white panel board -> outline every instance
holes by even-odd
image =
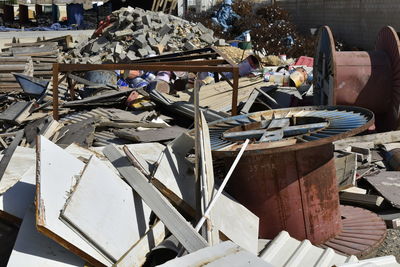
[[[3,176],[0,181],[0,194],[3,194],[5,192],[19,181],[27,170],[33,166],[35,166],[36,161],[35,150],[31,148],[27,148],[18,146],[12,156],[10,161]],[[3,156],[1,154],[1,159]]]
[[[59,219],[60,212],[64,206],[67,199],[84,167],[85,164],[45,138],[41,136],[38,143],[38,153],[39,169],[37,173],[36,214],[38,230],[69,249],[94,265],[111,265],[111,261],[95,249],[80,236]]]
[[[145,235],[149,228],[149,218],[151,213],[150,209],[137,194],[133,192],[132,188],[110,169],[98,158],[92,157],[86,167],[64,209],[61,213],[61,218],[69,224],[85,237],[91,243],[115,262],[122,257],[125,252],[143,236]]]
[[[7,214],[15,217],[22,220],[26,212],[27,207],[33,204],[34,197],[36,186],[36,167],[32,166],[22,177],[16,184],[0,196],[0,210]]]
[[[35,220],[34,207],[32,206],[27,209],[18,234],[17,239],[7,265],[9,267],[15,267],[19,266],[30,267],[67,267],[78,266],[82,267],[85,266],[85,262],[80,258],[67,250],[54,241],[38,232],[35,227]]]
[[[231,198],[228,194],[224,192],[216,203],[211,212],[214,226],[231,240],[252,253],[257,254],[258,242],[259,218],[242,205]],[[185,150],[181,148],[189,142],[185,142],[181,147],[177,141],[165,148],[163,157],[154,175],[154,177],[177,196],[194,209],[196,205],[195,200],[195,189],[193,169],[193,164],[187,160],[184,156],[191,146],[187,146]]]

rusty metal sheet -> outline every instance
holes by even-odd
[[[400,172],[394,171],[385,171],[376,175],[364,178],[388,201],[389,201],[392,206],[396,208],[400,208]]]

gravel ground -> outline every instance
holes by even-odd
[[[388,229],[387,231],[387,235],[384,241],[375,253],[369,256],[368,258],[375,257],[385,256],[390,255],[394,255],[399,263],[400,261],[400,229]]]

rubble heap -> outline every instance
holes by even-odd
[[[119,10],[112,13],[109,26],[105,28],[102,34],[91,39],[85,44],[74,49],[70,55],[70,61],[74,63],[80,62],[85,63],[122,63],[153,55],[159,55],[165,52],[172,52],[197,49],[209,46],[218,43],[220,46],[225,41],[214,38],[214,32],[200,23],[193,23],[172,15],[165,14],[161,12],[152,12],[137,8],[128,7]]]

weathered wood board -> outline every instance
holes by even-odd
[[[55,241],[92,264],[102,266],[102,265],[111,266],[112,262],[89,244],[79,235],[59,219],[60,213],[74,186],[78,177],[84,169],[85,164],[42,136],[39,136],[37,144],[37,157],[38,163],[36,193],[36,222],[38,230]]]
[[[400,208],[400,172],[394,171],[383,171],[376,175],[372,176],[364,177],[390,204],[396,208]]]
[[[61,213],[61,218],[68,224],[79,232],[88,242],[92,244],[115,262],[122,257],[125,252],[142,237],[145,235],[149,228],[150,209],[137,194],[133,192],[132,188],[110,169],[98,158],[92,157],[86,167],[65,206]]]

